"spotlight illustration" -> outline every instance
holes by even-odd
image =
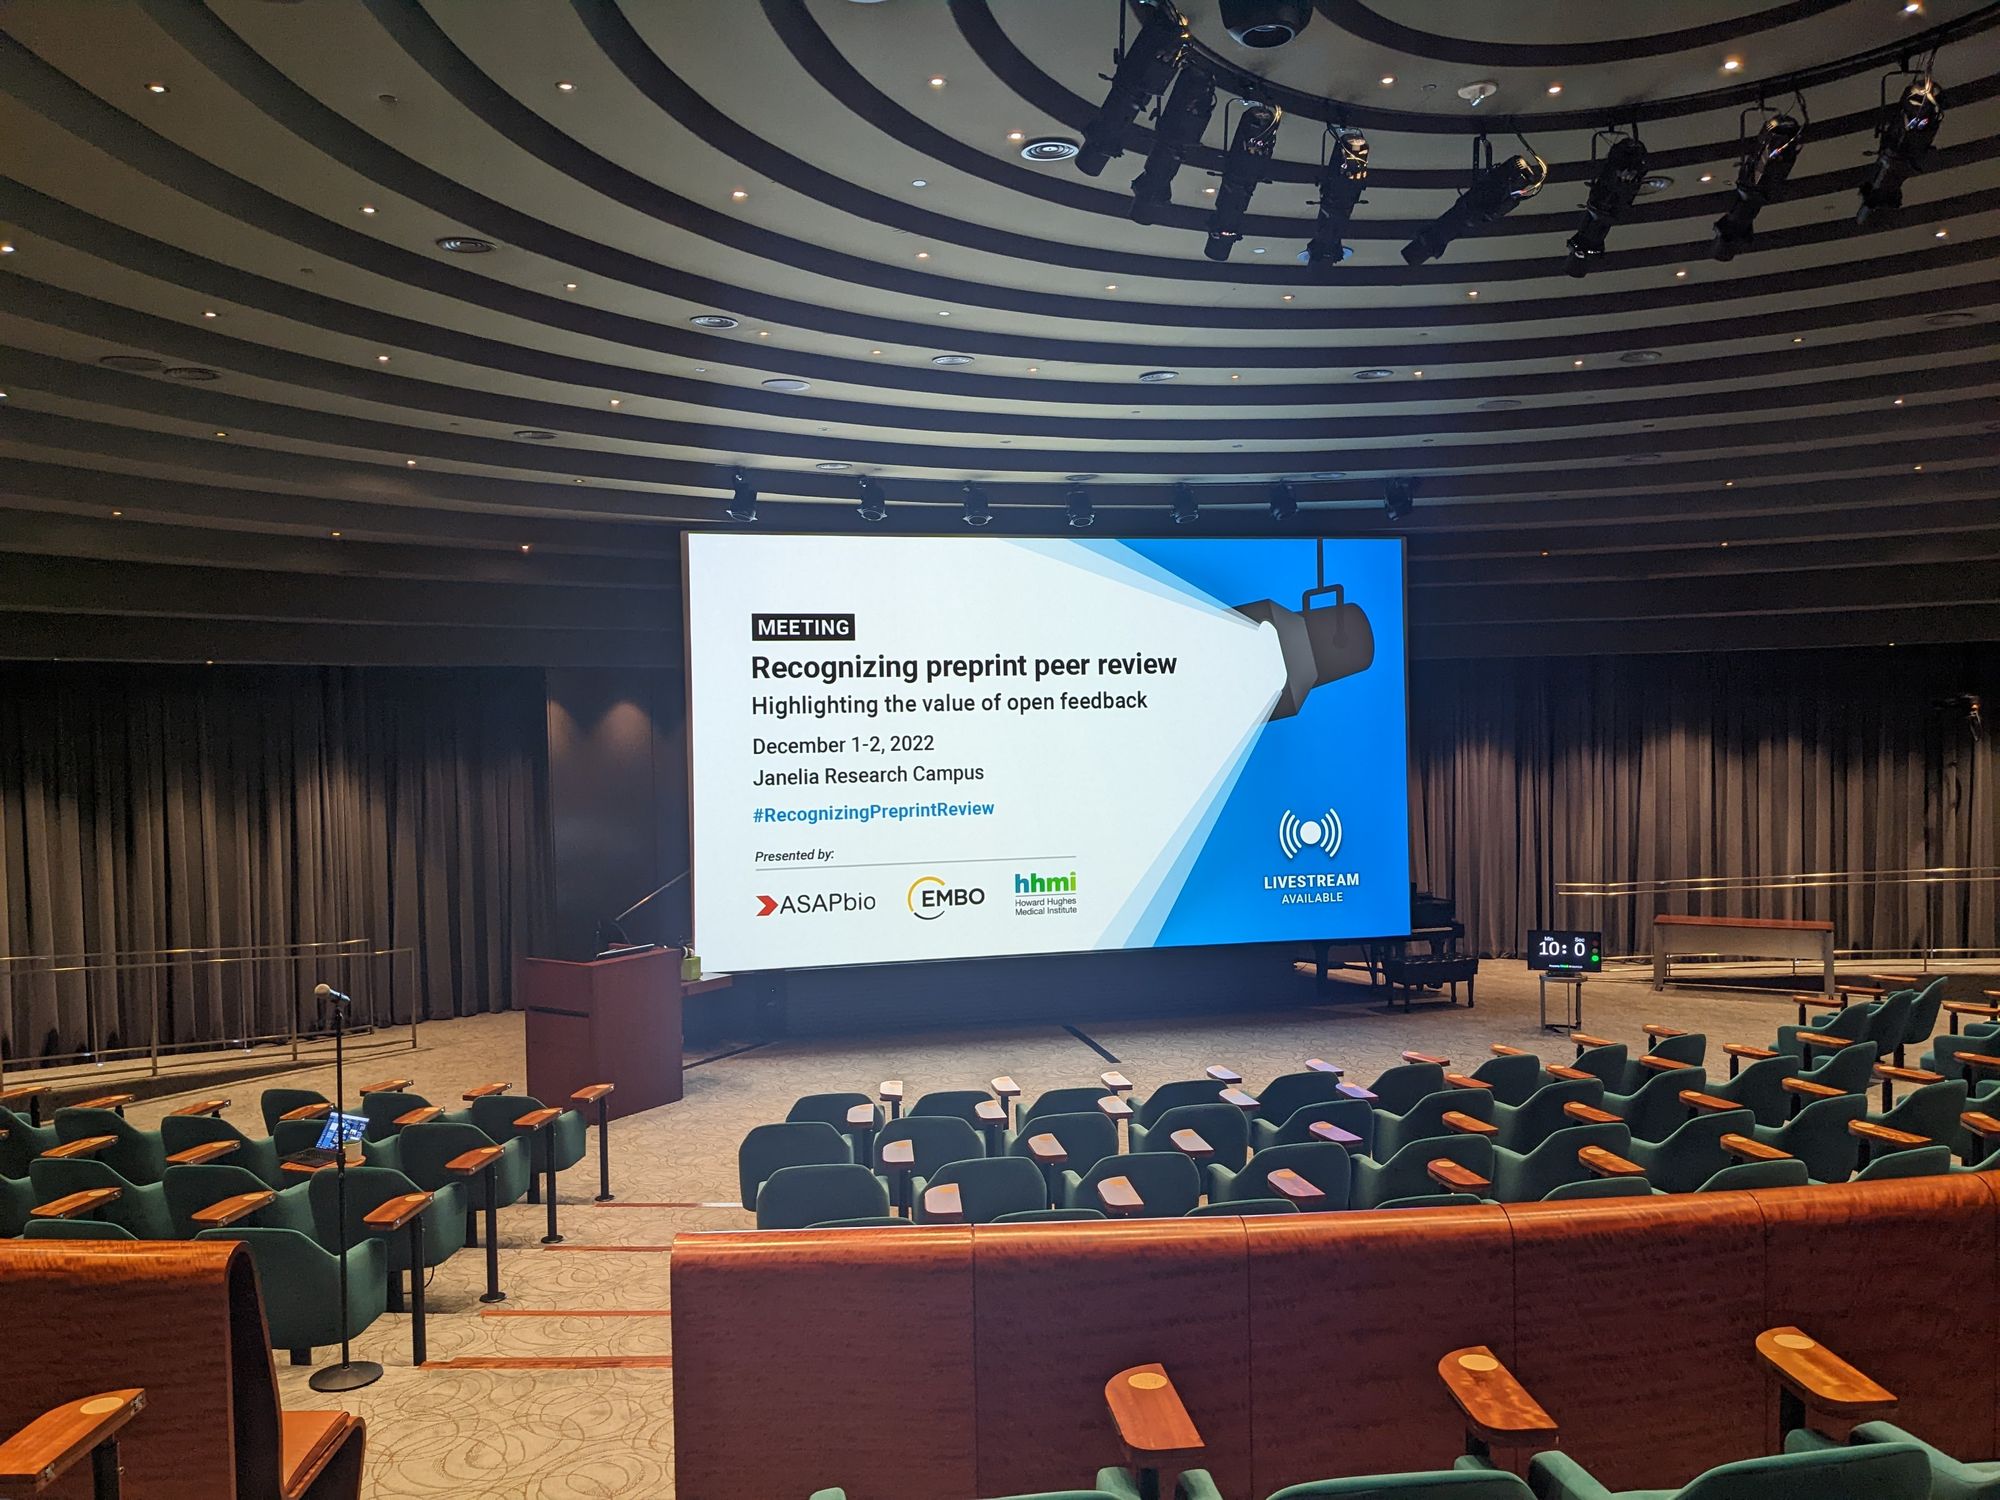
[[[1296,611],[1271,599],[1236,605],[1237,612],[1252,620],[1271,626],[1277,635],[1286,671],[1286,682],[1270,715],[1271,720],[1296,716],[1313,688],[1365,671],[1374,659],[1374,640],[1371,623],[1360,606],[1345,602],[1343,585],[1325,582],[1325,542],[1318,541],[1318,585],[1304,592]],[[1315,601],[1331,597],[1331,606],[1315,607]]]

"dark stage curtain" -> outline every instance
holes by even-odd
[[[296,1003],[308,1027],[320,1020],[310,989],[320,979],[354,995],[362,1018],[402,1021],[499,1009],[512,1003],[513,957],[545,932],[549,875],[544,698],[540,671],[515,669],[231,668],[0,664],[0,955],[61,955],[57,968],[0,963],[0,1017],[10,1058],[149,1045],[156,1008],[162,1045],[286,1032]],[[357,939],[382,952],[373,958],[330,946],[289,965],[231,953],[222,963],[177,956],[133,965],[134,956],[188,948],[256,950],[283,944],[335,944]],[[80,954],[116,956],[131,967],[75,966]]]
[[[1819,891],[1557,899],[1558,883],[1784,875],[2000,865],[1999,647],[1862,651],[1418,662],[1411,668],[1414,877],[1422,887],[1455,896],[1470,941],[1488,954],[1516,954],[1533,926],[1603,929],[1607,953],[1651,952],[1651,916],[1670,912],[1834,921],[1840,948],[1905,951],[2000,944],[1993,883],[1867,884],[1852,879]],[[1974,737],[1960,693],[1983,696],[1986,735]]]

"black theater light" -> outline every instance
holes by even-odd
[[[1474,144],[1475,175],[1471,184],[1449,208],[1402,249],[1403,259],[1413,266],[1438,258],[1455,239],[1493,223],[1539,192],[1549,176],[1547,163],[1536,154],[1517,154],[1494,166],[1490,142],[1481,136]]]
[[[1143,105],[1166,89],[1181,61],[1189,39],[1188,23],[1167,0],[1151,0],[1137,35],[1118,59],[1105,100],[1084,130],[1081,148],[1074,160],[1084,174],[1096,177],[1123,149],[1123,135]]]
[[[1170,515],[1176,525],[1189,525],[1197,523],[1200,517],[1200,507],[1192,486],[1183,480],[1175,486]]]
[[[1092,527],[1095,521],[1094,507],[1084,489],[1079,486],[1073,486],[1066,492],[1067,514],[1067,523],[1071,528],[1082,529]]]
[[[1214,208],[1209,217],[1204,253],[1210,260],[1225,261],[1242,236],[1240,229],[1252,196],[1263,178],[1264,166],[1272,156],[1283,112],[1279,107],[1255,101],[1244,106],[1227,152]]]
[[[1344,231],[1366,185],[1368,169],[1368,142],[1359,130],[1330,131],[1334,148],[1323,166],[1319,184],[1318,214],[1314,234],[1299,259],[1322,274],[1340,265],[1352,252],[1343,242]]]
[[[864,521],[881,522],[887,518],[887,503],[879,484],[870,477],[864,476],[857,483],[859,498],[857,512]]]
[[[1586,275],[1591,262],[1604,256],[1609,229],[1626,216],[1645,184],[1648,161],[1648,150],[1636,136],[1620,137],[1607,151],[1591,187],[1584,210],[1582,223],[1567,244],[1566,274],[1579,279]]]
[[[1198,68],[1183,67],[1154,126],[1154,144],[1142,171],[1132,184],[1134,197],[1129,216],[1141,225],[1157,223],[1161,211],[1171,205],[1172,182],[1189,147],[1199,142],[1213,113],[1215,93],[1213,80]]]
[[[1799,153],[1804,127],[1799,119],[1782,111],[1766,120],[1756,137],[1746,141],[1734,189],[1735,199],[1727,211],[1715,221],[1712,254],[1716,261],[1729,261],[1751,243],[1756,218],[1764,205],[1779,198]]]
[[[758,491],[744,472],[739,469],[732,474],[733,494],[725,509],[729,519],[746,523],[756,522],[758,516],[757,507]]]
[[[1273,521],[1281,523],[1294,519],[1298,512],[1298,501],[1290,483],[1280,481],[1273,486],[1270,494],[1269,511]]]
[[[1935,80],[1927,76],[1914,80],[1903,92],[1897,104],[1889,108],[1878,126],[1877,161],[1860,187],[1860,202],[1855,221],[1860,226],[1893,216],[1902,206],[1904,181],[1922,168],[1941,126],[1942,102]]]
[[[963,520],[966,525],[974,527],[985,527],[991,523],[992,517],[990,502],[982,489],[968,480],[963,486]]]
[[[1413,510],[1416,484],[1416,478],[1409,476],[1392,476],[1385,481],[1385,513],[1390,521],[1397,522],[1406,518]]]

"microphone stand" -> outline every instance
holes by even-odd
[[[336,1241],[339,1260],[339,1297],[341,1340],[339,1362],[315,1372],[308,1380],[309,1388],[321,1392],[344,1392],[359,1389],[378,1381],[384,1372],[379,1362],[351,1359],[349,1328],[348,1226],[346,1216],[345,1175],[347,1149],[344,1118],[344,1042],[343,1005],[347,997],[338,996],[332,1003],[336,1057],[336,1091],[334,1111],[336,1146]],[[325,986],[319,987],[330,996],[337,996]],[[419,1267],[414,1274],[422,1275]]]

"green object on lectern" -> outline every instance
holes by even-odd
[[[690,950],[683,950],[681,965],[681,978],[684,983],[698,982],[702,977],[702,969],[700,957]]]

